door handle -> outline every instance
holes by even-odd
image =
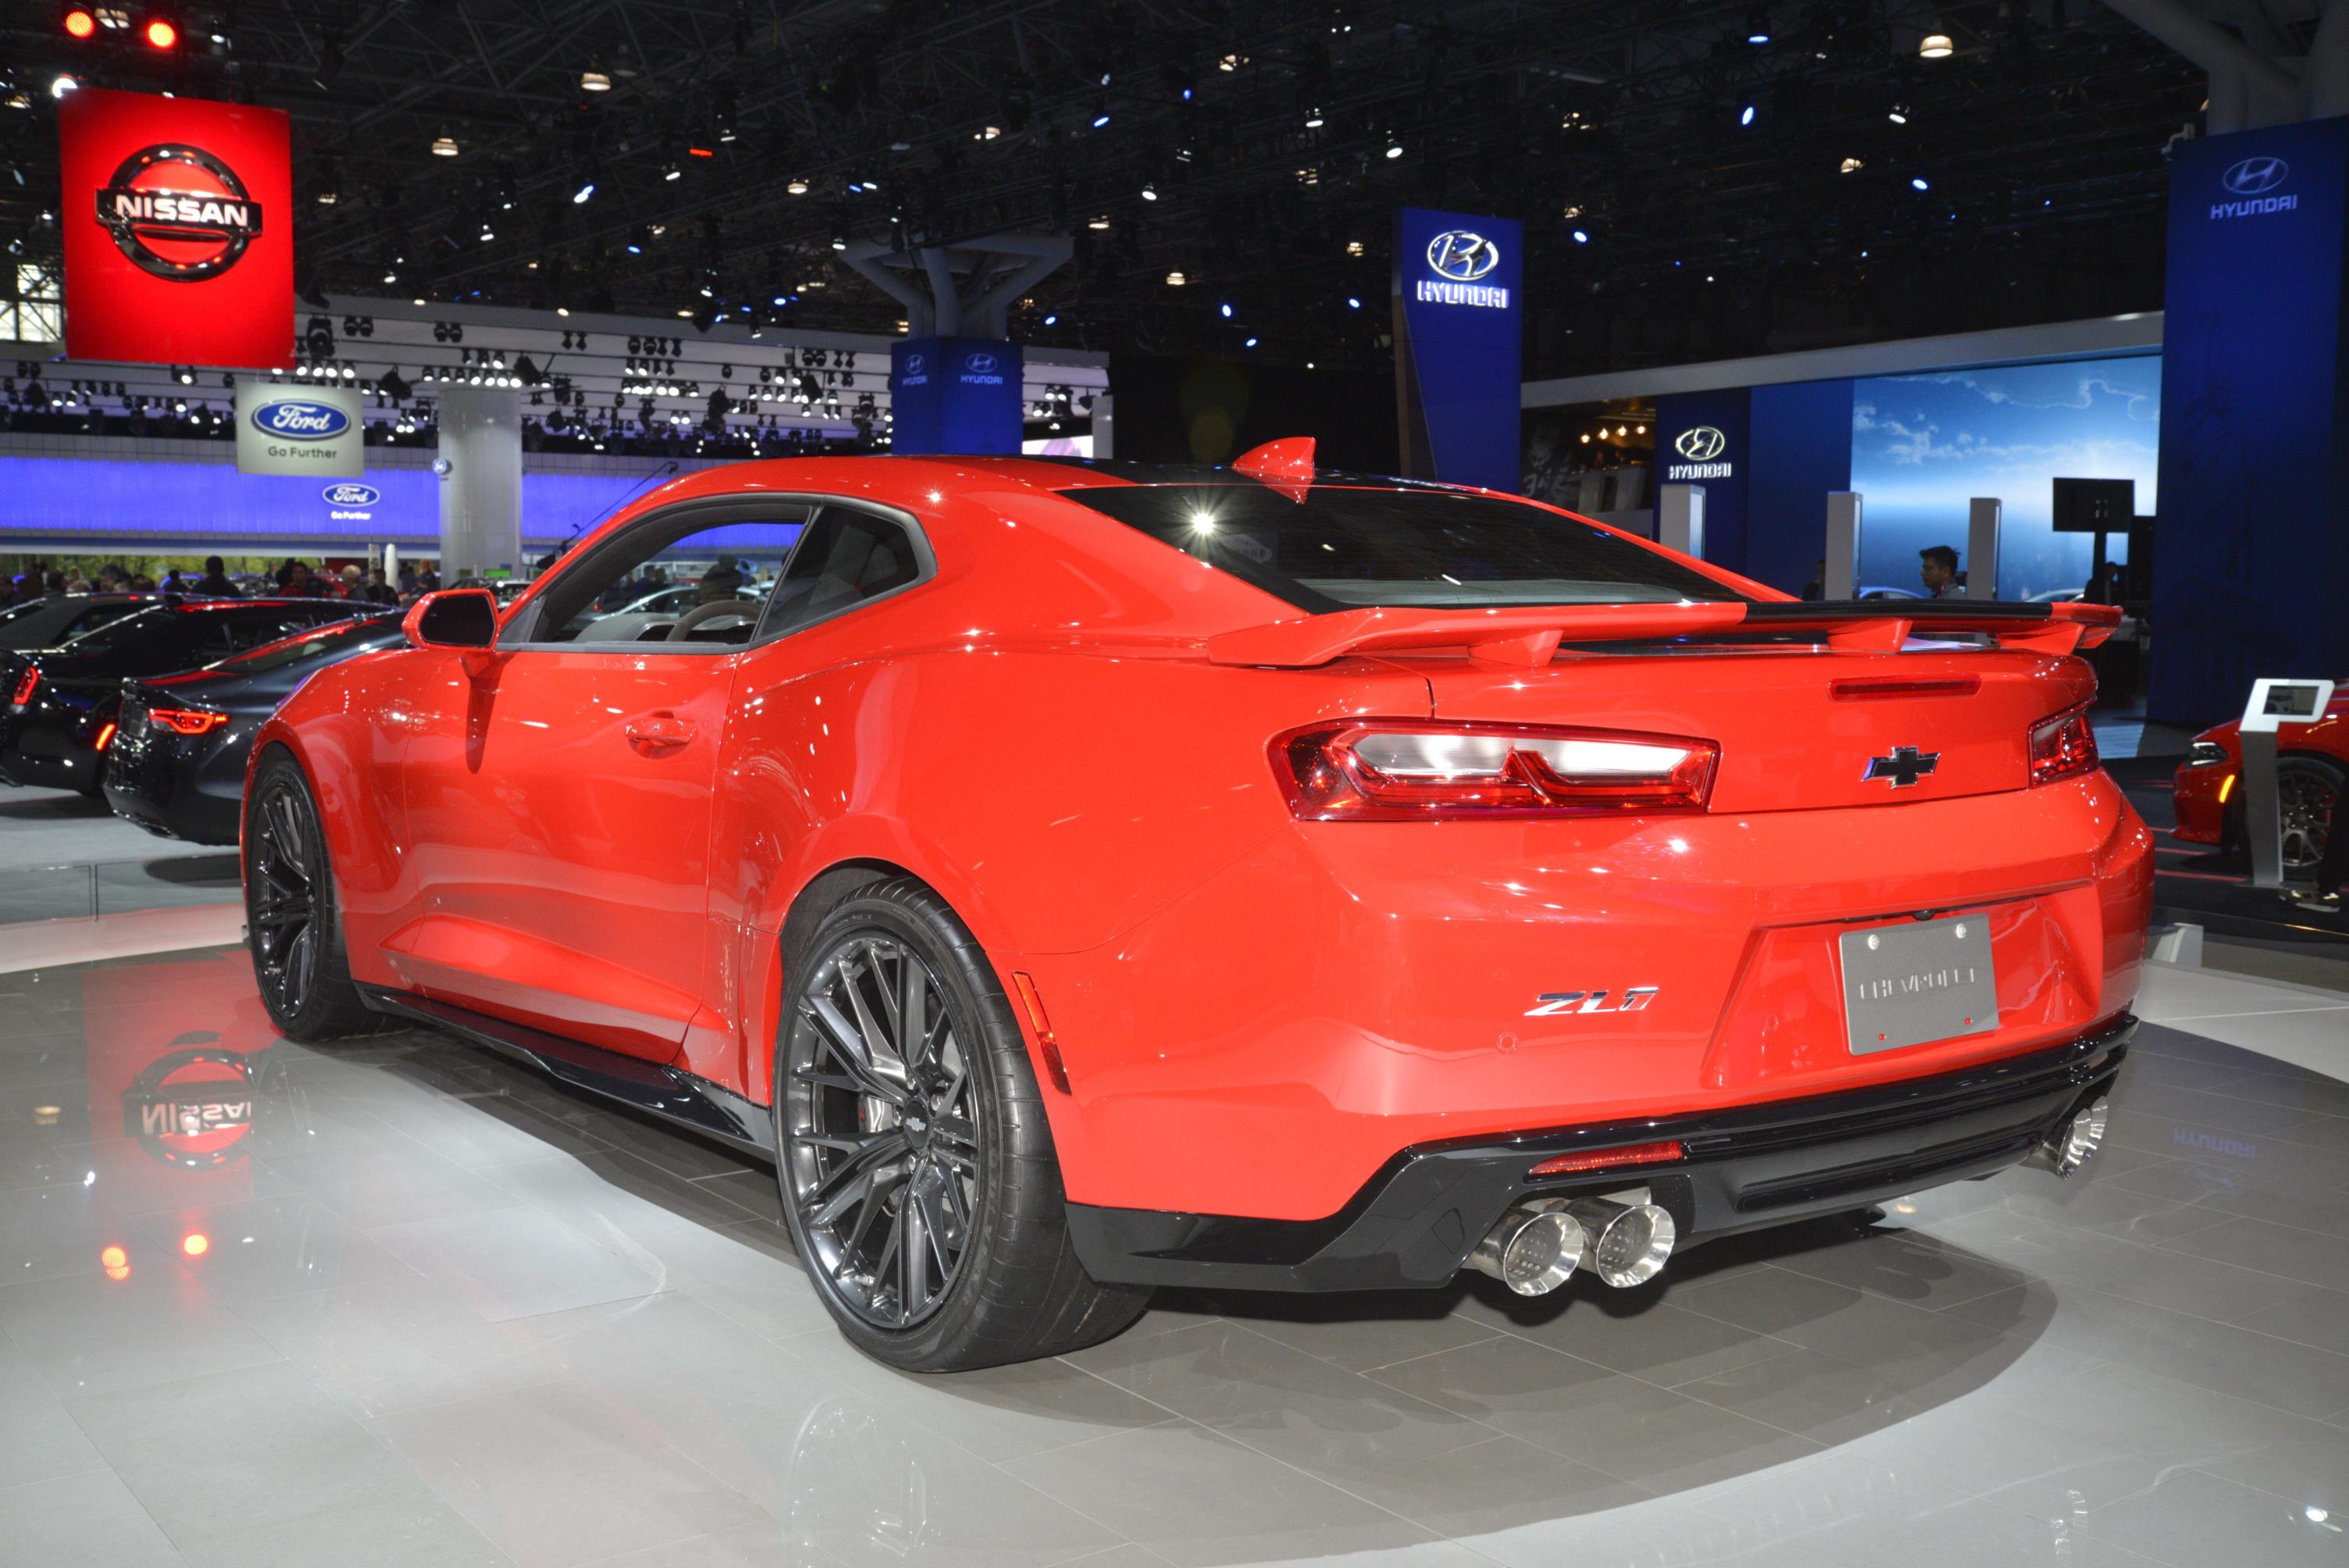
[[[688,742],[696,732],[696,726],[690,721],[666,710],[639,716],[627,721],[624,732],[628,742],[640,752],[649,753],[680,747]]]

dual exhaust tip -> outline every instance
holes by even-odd
[[[1579,1268],[1590,1271],[1609,1286],[1632,1287],[1654,1278],[1670,1258],[1677,1239],[1677,1227],[1669,1212],[1651,1202],[1629,1203],[1596,1197],[1564,1202],[1545,1201],[1511,1209],[1470,1255],[1469,1265],[1498,1280],[1520,1296],[1539,1296],[1558,1288]]]
[[[1502,1282],[1513,1293],[1527,1297],[1544,1295],[1564,1284],[1578,1269],[1588,1270],[1610,1287],[1626,1288],[1648,1283],[1664,1268],[1677,1243],[1677,1227],[1669,1212],[1651,1202],[1628,1202],[1591,1196],[1565,1201],[1541,1200],[1512,1208],[1469,1255],[1468,1265]],[[2024,1163],[2067,1178],[2085,1165],[2100,1150],[2108,1124],[2109,1099],[2099,1095],[2035,1147]]]

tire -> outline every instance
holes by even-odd
[[[918,880],[896,875],[855,887],[816,924],[792,970],[777,1032],[774,1091],[779,1181],[792,1239],[821,1296],[847,1339],[878,1360],[911,1372],[967,1370],[1061,1354],[1105,1339],[1129,1326],[1148,1303],[1147,1289],[1098,1284],[1082,1272],[1067,1231],[1065,1194],[1039,1086],[1020,1032],[990,964],[949,907]]]
[[[349,971],[327,850],[314,796],[298,763],[285,750],[273,748],[255,772],[245,803],[242,851],[247,924],[257,986],[271,1020],[286,1038],[314,1043],[381,1031],[394,1021],[366,1007]]]
[[[2331,831],[2339,826],[2339,804],[2349,777],[2338,764],[2319,757],[2297,755],[2280,758],[2278,767],[2283,867],[2288,876],[2313,877]]]

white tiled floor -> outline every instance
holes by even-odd
[[[1901,1202],[1873,1229],[1823,1223],[1691,1251],[1651,1289],[1518,1301],[1474,1284],[1412,1297],[1217,1299],[1170,1293],[1128,1334],[1070,1358],[959,1377],[908,1378],[857,1357],[834,1334],[789,1253],[768,1171],[428,1032],[319,1050],[276,1040],[260,1020],[243,954],[228,949],[0,975],[0,1557],[29,1563],[636,1564],[1086,1564],[1092,1568],[1342,1562],[1351,1567],[1883,1568],[1883,1564],[2269,1565],[2348,1562],[2349,1303],[2349,997],[2190,971],[2153,970],[2107,1154],[2074,1183],[2021,1171]],[[171,1054],[195,1041],[245,1055],[254,1073],[249,1129],[204,1150],[140,1140],[136,1109]]]

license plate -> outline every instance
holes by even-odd
[[[1987,918],[1974,913],[1845,933],[1838,940],[1848,1046],[1852,1054],[1862,1055],[1992,1031],[1999,1026],[1997,995]]]

